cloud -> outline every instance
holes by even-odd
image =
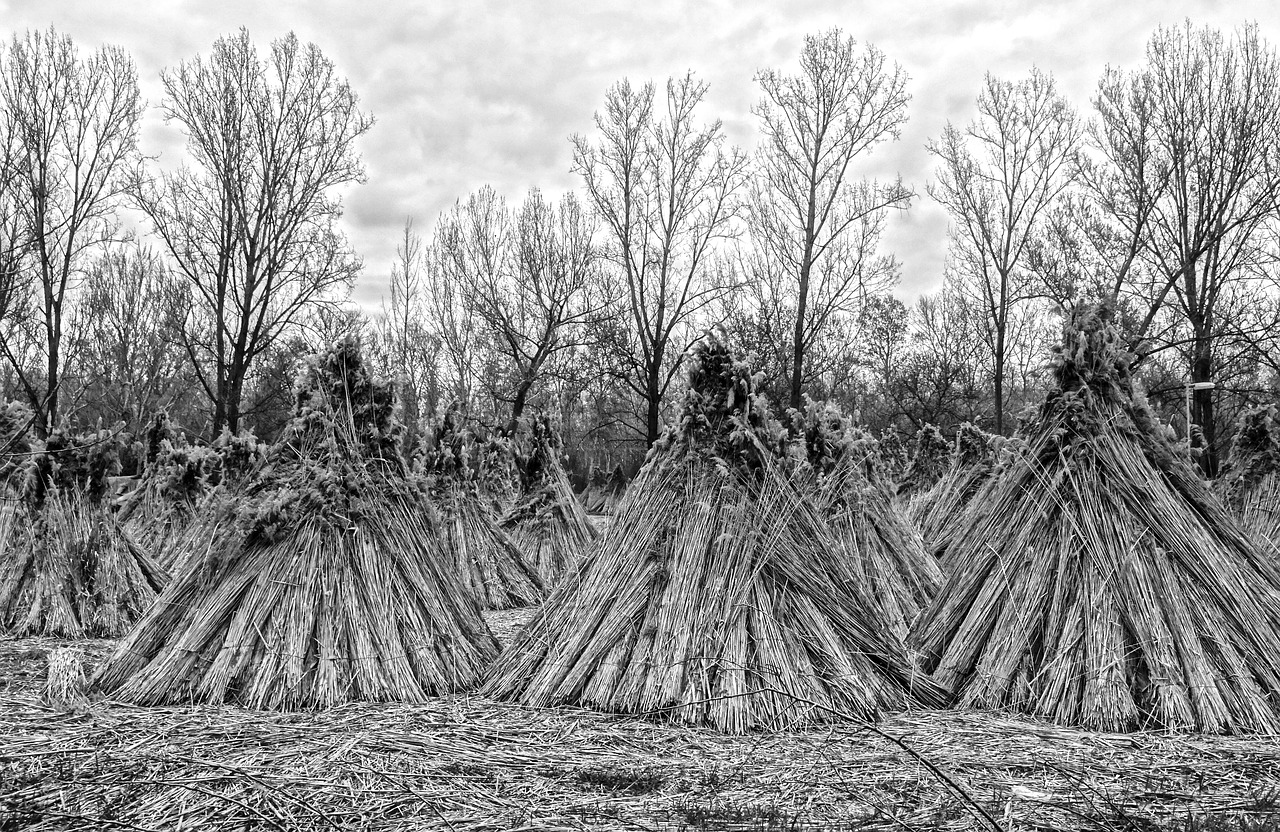
[[[390,269],[397,237],[406,215],[427,232],[441,210],[487,182],[516,202],[534,184],[554,193],[577,184],[570,170],[570,134],[589,131],[606,89],[620,78],[659,81],[692,69],[712,86],[702,116],[723,119],[730,140],[748,146],[757,141],[757,125],[749,110],[760,94],[752,78],[761,67],[793,69],[805,35],[838,25],[860,41],[874,43],[911,75],[910,119],[901,140],[860,161],[857,174],[885,179],[900,174],[920,195],[911,211],[892,219],[883,245],[904,263],[902,294],[910,296],[939,285],[945,251],[946,217],[923,191],[933,169],[924,144],[948,122],[968,123],[984,73],[1020,78],[1034,65],[1054,74],[1061,88],[1083,113],[1104,65],[1134,66],[1142,60],[1145,43],[1156,26],[1178,24],[1183,18],[1227,29],[1254,18],[1273,43],[1280,42],[1280,6],[1243,0],[1112,0],[980,2],[976,0],[903,0],[890,4],[859,4],[856,14],[827,0],[794,0],[784,5],[760,0],[717,0],[695,4],[674,0],[515,3],[510,0],[451,0],[424,4],[327,0],[262,3],[255,0],[102,3],[96,0],[2,0],[3,18],[15,30],[53,25],[86,46],[114,42],[134,54],[146,98],[158,103],[160,69],[209,50],[215,38],[246,26],[261,48],[290,30],[319,46],[348,78],[377,123],[360,144],[370,178],[345,192],[347,233],[367,264],[358,298],[374,306]],[[177,154],[181,140],[152,113],[142,135],[144,151]]]

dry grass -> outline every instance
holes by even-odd
[[[776,734],[734,736],[569,708],[541,709],[502,704],[462,693],[412,705],[351,704],[320,712],[282,713],[215,707],[142,708],[102,700],[80,714],[59,714],[39,704],[39,687],[11,687],[0,699],[0,830],[130,829],[447,830],[817,830],[959,830],[992,828],[978,810],[1006,830],[1275,829],[1276,807],[1265,796],[1280,789],[1280,739],[1088,733],[1005,716],[972,712],[917,711],[892,717],[876,726],[931,762],[975,803],[941,783],[925,765],[879,733],[854,725]],[[0,672],[42,665],[53,640],[0,640]],[[503,616],[515,623],[527,610],[485,614],[492,625]],[[89,644],[88,665],[103,652]]]

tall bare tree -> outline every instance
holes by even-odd
[[[438,404],[439,384],[437,365],[440,342],[429,330],[427,308],[427,280],[425,261],[425,243],[408,219],[404,226],[389,280],[389,298],[384,301],[375,331],[385,363],[384,370],[402,378],[404,385],[404,417],[411,434],[422,415],[433,412]]]
[[[372,126],[372,118],[359,110],[357,96],[315,44],[301,44],[293,33],[273,42],[269,54],[261,57],[245,29],[216,41],[208,58],[196,57],[162,73],[165,117],[183,128],[192,165],[152,178],[140,175],[133,193],[192,291],[192,313],[184,331],[185,346],[201,386],[213,407],[213,429],[238,429],[245,383],[256,359],[299,324],[302,315],[315,304],[335,302],[351,284],[361,266],[335,225],[342,213],[338,187],[365,180],[364,167],[353,145]]]
[[[496,285],[502,281],[511,259],[514,233],[505,199],[488,185],[443,212],[437,222],[427,254],[427,274],[429,286],[429,328],[441,345],[444,374],[453,399],[472,416],[482,420],[490,414],[481,410],[476,390],[487,382],[490,394],[496,395],[493,378],[485,370],[494,368],[494,351],[472,296],[478,285]],[[492,412],[496,417],[497,407],[494,401]]]
[[[536,188],[529,193],[515,216],[515,242],[512,268],[503,281],[481,283],[471,299],[509,365],[513,384],[507,432],[513,434],[535,383],[560,353],[585,344],[586,326],[602,311],[598,249],[595,243],[596,223],[571,191],[553,206]]]
[[[733,235],[738,209],[735,197],[745,180],[746,158],[737,148],[727,148],[720,120],[699,126],[694,115],[707,94],[707,85],[690,74],[667,80],[665,101],[655,106],[656,88],[651,82],[636,90],[626,79],[607,90],[604,110],[595,114],[597,137],[573,136],[573,167],[583,178],[589,200],[599,216],[610,242],[606,250],[620,280],[618,291],[629,326],[613,354],[621,367],[621,377],[640,399],[645,411],[643,430],[648,446],[657,440],[661,429],[661,412],[666,393],[696,335],[693,322],[726,288],[710,267],[717,243]]]
[[[180,423],[189,424],[197,414],[184,401],[194,382],[177,338],[186,315],[187,294],[181,282],[169,273],[158,254],[137,242],[110,247],[92,262],[75,310],[71,343],[75,351],[70,373],[79,379],[84,391],[83,406],[87,416],[101,418],[108,423],[123,421],[133,430],[139,430],[159,408],[167,409]]]
[[[0,189],[0,303],[11,307],[4,317],[5,337],[0,338],[0,354],[10,364],[36,415],[35,425],[42,434],[59,418],[62,375],[68,362],[63,347],[71,297],[92,252],[112,239],[119,230],[115,215],[123,190],[122,174],[136,157],[138,123],[141,112],[135,65],[123,50],[106,45],[83,58],[71,39],[52,30],[29,31],[0,47],[0,133],[9,167]]]
[[[930,195],[947,209],[951,219],[953,263],[968,278],[970,291],[986,310],[988,334],[992,354],[996,431],[1004,431],[1006,366],[1009,353],[1010,324],[1017,305],[1046,291],[1031,278],[1025,262],[1045,212],[1070,183],[1082,131],[1075,113],[1056,89],[1052,76],[1034,68],[1026,79],[1017,82],[1005,81],[988,74],[977,102],[979,117],[962,131],[949,122],[940,138],[926,146],[940,163],[938,179],[928,187]]]
[[[836,28],[817,36],[807,36],[800,57],[800,73],[794,76],[767,69],[756,76],[765,97],[754,109],[765,137],[757,156],[758,175],[751,191],[749,219],[756,256],[755,279],[768,279],[782,271],[791,314],[790,406],[799,409],[805,380],[805,355],[838,313],[856,314],[858,303],[870,292],[880,291],[896,277],[896,263],[875,253],[888,209],[907,207],[913,194],[898,181],[886,184],[853,179],[851,164],[883,141],[898,138],[907,115],[906,73],[871,44],[862,46]]]
[[[1185,25],[1157,29],[1148,44],[1145,67],[1128,72],[1109,67],[1098,86],[1094,139],[1101,161],[1093,189],[1133,242],[1138,255],[1152,266],[1150,279],[1136,281],[1126,274],[1127,290],[1142,299],[1145,309],[1136,334],[1147,342],[1140,350],[1183,348],[1192,384],[1213,381],[1217,368],[1216,344],[1218,335],[1235,327],[1222,319],[1226,297],[1240,294],[1232,284],[1259,272],[1259,265],[1269,257],[1261,241],[1280,209],[1280,61],[1254,24],[1244,26],[1229,39],[1216,30]],[[1195,389],[1191,420],[1201,430],[1205,451],[1200,462],[1208,475],[1216,474],[1218,449],[1214,389]],[[1155,330],[1171,301],[1179,323],[1162,333]]]

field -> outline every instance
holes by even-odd
[[[56,713],[41,705],[46,651],[67,642],[32,638],[0,640],[0,829],[246,830],[429,829],[450,830],[933,830],[937,829],[1244,830],[1280,829],[1280,738],[1091,734],[999,715],[944,711],[899,714],[877,725],[740,737],[573,709],[527,709],[458,694],[420,706],[360,704],[318,713],[253,712],[229,707],[140,708],[99,700],[80,713]],[[505,642],[530,613],[522,610],[487,614],[493,631]],[[89,669],[105,656],[113,641],[79,642]]]

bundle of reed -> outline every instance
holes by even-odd
[[[907,503],[930,490],[941,478],[946,469],[950,454],[950,445],[936,426],[927,423],[918,430],[914,442],[914,447],[910,462],[902,476],[897,482],[896,492],[900,500]]]
[[[307,363],[299,379],[293,416],[251,484],[238,496],[221,500],[220,517],[202,521],[221,536],[200,540],[189,535],[174,581],[96,674],[92,684],[120,699],[144,704],[229,702],[255,708],[292,709],[324,707],[351,700],[415,701],[472,684],[498,648],[475,602],[458,581],[453,557],[443,549],[434,512],[422,508],[421,492],[400,452],[392,384],[371,378],[360,357],[358,343],[349,337]]]
[[[916,529],[908,521],[894,499],[892,488],[883,474],[879,442],[853,425],[834,406],[810,403],[802,413],[793,412],[790,429],[797,452],[790,454],[792,481],[826,521],[840,546],[837,556],[844,559],[899,639],[905,640],[911,624],[932,599],[942,581],[942,572]]]
[[[111,478],[119,471],[119,455],[124,444],[120,431],[103,430],[75,435],[62,426],[42,441],[30,440],[33,450],[25,454],[11,477],[16,497],[10,511],[10,530],[0,566],[0,627],[20,635],[54,635],[72,638],[121,635],[137,620],[169,578],[165,570],[135,542],[111,513],[108,497]]]
[[[120,500],[117,518],[148,553],[166,568],[171,568],[175,543],[193,520],[198,506],[218,483],[221,471],[221,456],[211,448],[190,445],[181,431],[162,411],[155,418],[147,434],[145,467],[133,489]]]
[[[1247,411],[1242,414],[1230,454],[1226,471],[1214,484],[1214,488],[1247,529],[1256,535],[1260,540],[1280,549],[1280,427],[1276,423],[1277,415],[1275,405],[1265,405]]]
[[[908,443],[902,431],[894,426],[882,431],[878,439],[879,468],[884,472],[884,476],[891,482],[895,483],[904,476],[910,464],[910,456],[908,452]]]
[[[57,490],[47,493],[39,505],[21,504],[15,508],[6,556],[0,563],[0,626],[17,635],[49,635],[73,638],[122,635],[137,621],[169,579],[165,570],[140,547],[112,516],[104,504]]]
[[[14,474],[21,469],[32,449],[32,429],[35,419],[31,410],[19,401],[0,403],[0,500],[7,498],[17,485],[13,480]]]
[[[1153,727],[1235,733],[1280,730],[1280,609],[1277,572],[1267,556],[1174,449],[1171,435],[1158,424],[1130,374],[1131,355],[1122,352],[1109,307],[1082,306],[1073,313],[1054,361],[1055,386],[1028,427],[1026,452],[1009,455],[971,502],[948,548],[948,579],[912,634],[927,669],[966,706],[1016,710],[1097,731]]]
[[[603,504],[603,494],[607,480],[607,476],[603,470],[592,464],[589,469],[586,479],[586,484],[579,496],[581,504],[586,511],[593,514],[599,514]]]
[[[485,610],[529,606],[540,602],[544,596],[544,582],[521,549],[498,525],[489,501],[481,493],[479,484],[483,475],[478,468],[479,444],[464,424],[458,411],[451,407],[431,432],[431,444],[420,453],[416,462],[432,504],[439,514],[444,546],[454,555],[456,568],[466,589]]]
[[[531,705],[579,704],[608,711],[641,714],[680,723],[708,725],[734,733],[832,721],[835,712],[862,717],[941,701],[941,692],[913,670],[905,651],[843,559],[829,557],[838,546],[825,523],[786,480],[778,463],[781,429],[770,417],[748,366],[733,358],[720,340],[712,336],[695,349],[680,422],[659,441],[603,538],[554,590],[550,598],[496,663],[484,690],[491,695]]]
[[[596,531],[572,487],[560,458],[560,443],[558,435],[548,423],[536,419],[530,428],[526,442],[528,448],[518,461],[523,495],[502,517],[499,526],[514,540],[545,586],[552,587],[570,566],[582,558],[596,539]]]
[[[951,454],[950,467],[934,486],[909,504],[908,515],[932,550],[938,551],[946,547],[946,537],[956,526],[956,520],[980,487],[991,475],[994,468],[999,444],[997,436],[987,433],[971,423],[965,422],[958,428]]]
[[[617,464],[609,476],[602,490],[600,504],[598,513],[611,514],[615,511],[624,498],[628,485],[628,478],[621,465]]]
[[[86,683],[83,665],[83,652],[77,648],[61,647],[49,651],[46,680],[42,699],[44,704],[58,712],[78,712],[88,707],[89,701],[85,693]]]

